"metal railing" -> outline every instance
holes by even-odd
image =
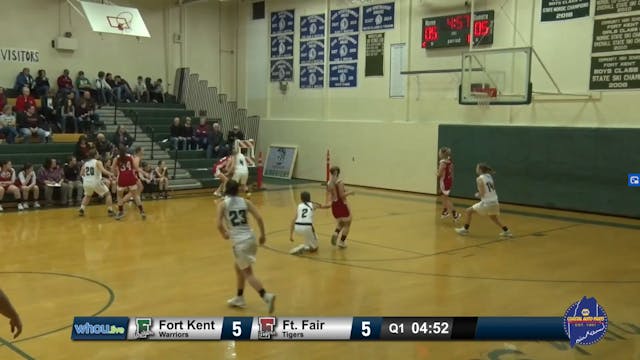
[[[154,160],[154,156],[155,132],[154,128],[150,126],[146,126],[145,129],[146,132],[150,134],[151,144],[150,160]]]
[[[178,157],[179,151],[177,146],[174,150],[174,166],[173,171],[172,180],[175,180],[178,163]]]
[[[116,99],[114,95],[114,110],[113,125],[117,125],[117,118],[118,104],[117,97]]]

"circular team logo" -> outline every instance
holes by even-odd
[[[347,78],[346,74],[342,73],[343,74],[340,74],[339,78],[339,82],[342,83],[346,83],[347,79]]]
[[[375,18],[375,24],[377,25],[381,25],[383,21],[383,19],[382,15],[377,15]]]
[[[589,345],[594,344],[603,339],[607,331],[608,325],[608,318],[606,313],[602,306],[600,306],[595,298],[588,298],[585,296],[579,301],[571,305],[567,310],[563,318],[563,323],[565,332],[569,338],[571,347],[578,345]]]
[[[341,45],[339,52],[340,56],[343,57],[347,55],[348,53],[348,49],[347,45]]]
[[[286,20],[283,18],[281,18],[278,25],[279,26],[279,30],[282,31],[285,29],[286,25]]]
[[[309,31],[311,34],[315,34],[317,31],[317,25],[315,23],[311,23],[309,27]]]
[[[286,71],[282,68],[280,68],[278,74],[279,80],[284,80],[286,75],[285,72]]]
[[[278,50],[280,55],[284,54],[286,50],[286,46],[285,44],[281,42],[279,45]]]
[[[308,78],[309,85],[311,85],[312,86],[316,84],[317,80],[317,78],[315,74],[310,74]]]
[[[309,60],[315,60],[317,55],[316,50],[314,49],[310,49],[308,55]]]
[[[349,24],[349,23],[348,19],[344,18],[340,21],[340,29],[342,30],[346,30],[348,28]]]

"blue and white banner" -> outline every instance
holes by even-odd
[[[330,77],[329,86],[333,88],[357,87],[357,62],[353,63],[341,64],[330,64]]]
[[[349,8],[345,9],[331,10],[330,31],[331,34],[356,33],[359,31],[359,20],[360,8],[356,7],[357,8]]]
[[[293,59],[283,59],[279,60],[271,60],[270,73],[270,79],[272,82],[285,81],[293,81]]]
[[[286,35],[271,36],[271,59],[284,58],[292,58],[294,53],[293,49],[294,45],[293,34]]]
[[[320,89],[324,87],[324,67],[322,63],[318,65],[301,66],[300,71],[300,89]]]
[[[330,46],[330,62],[337,62],[354,61],[358,59],[358,33],[353,35],[343,35],[335,37],[331,37]]]
[[[319,40],[302,41],[300,44],[300,64],[316,64],[324,62],[325,54],[325,47],[324,38]]]
[[[300,39],[323,38],[325,35],[325,14],[319,14],[317,15],[301,16],[300,21]]]
[[[295,13],[294,8],[290,10],[285,10],[271,13],[271,34],[273,35],[277,34],[292,33],[294,32]]]
[[[395,7],[395,2],[382,4],[363,6],[363,13],[362,30],[367,31],[389,29],[394,29]]]

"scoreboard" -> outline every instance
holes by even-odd
[[[443,16],[426,18],[422,19],[422,48],[430,49],[469,46],[472,40],[474,46],[481,45],[489,45],[493,43],[494,27],[494,10],[475,12],[473,27],[473,33],[470,32],[471,22],[471,17],[470,13]]]
[[[564,329],[562,317],[344,317],[214,317],[207,318],[142,317],[76,317],[73,322],[71,338],[75,340],[162,340],[169,341],[192,340],[231,340],[298,341],[321,340],[344,341],[366,341],[377,340],[386,341],[491,340],[568,341],[568,337]]]

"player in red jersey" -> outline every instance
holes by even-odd
[[[139,171],[138,164],[131,155],[127,153],[125,147],[120,147],[118,156],[113,163],[113,172],[117,177],[117,195],[118,213],[114,219],[119,220],[124,217],[123,204],[133,198],[140,212],[140,214],[143,220],[146,218],[137,185],[138,179],[136,175]],[[128,190],[127,195],[123,194]]]
[[[447,147],[443,147],[439,149],[439,165],[437,173],[439,186],[438,190],[441,196],[442,203],[444,208],[441,214],[441,219],[448,218],[450,209],[453,216],[453,220],[456,222],[461,218],[461,214],[456,211],[449,197],[453,183],[453,162],[451,158],[451,149]]]
[[[229,159],[228,155],[224,157],[219,159],[214,165],[212,170],[215,178],[220,179],[221,183],[214,193],[214,195],[220,197],[225,191],[225,186],[228,180],[229,176],[224,172],[227,166],[227,164]]]
[[[16,173],[12,166],[11,160],[10,162],[5,160],[0,162],[0,200],[3,199],[6,192],[9,192],[13,194],[14,198],[18,203],[18,210],[21,211],[24,209],[21,201],[20,190],[15,184],[16,180]],[[0,212],[4,210],[0,204]]]
[[[347,196],[353,195],[355,192],[346,192],[342,179],[339,179],[340,171],[340,167],[335,166],[330,169],[330,179],[327,185],[327,200],[331,200],[331,205],[332,213],[337,222],[337,226],[331,240],[332,245],[335,245],[339,236],[341,240],[336,244],[341,248],[346,248],[346,239],[349,233],[350,227],[352,220],[350,210],[346,202]]]

